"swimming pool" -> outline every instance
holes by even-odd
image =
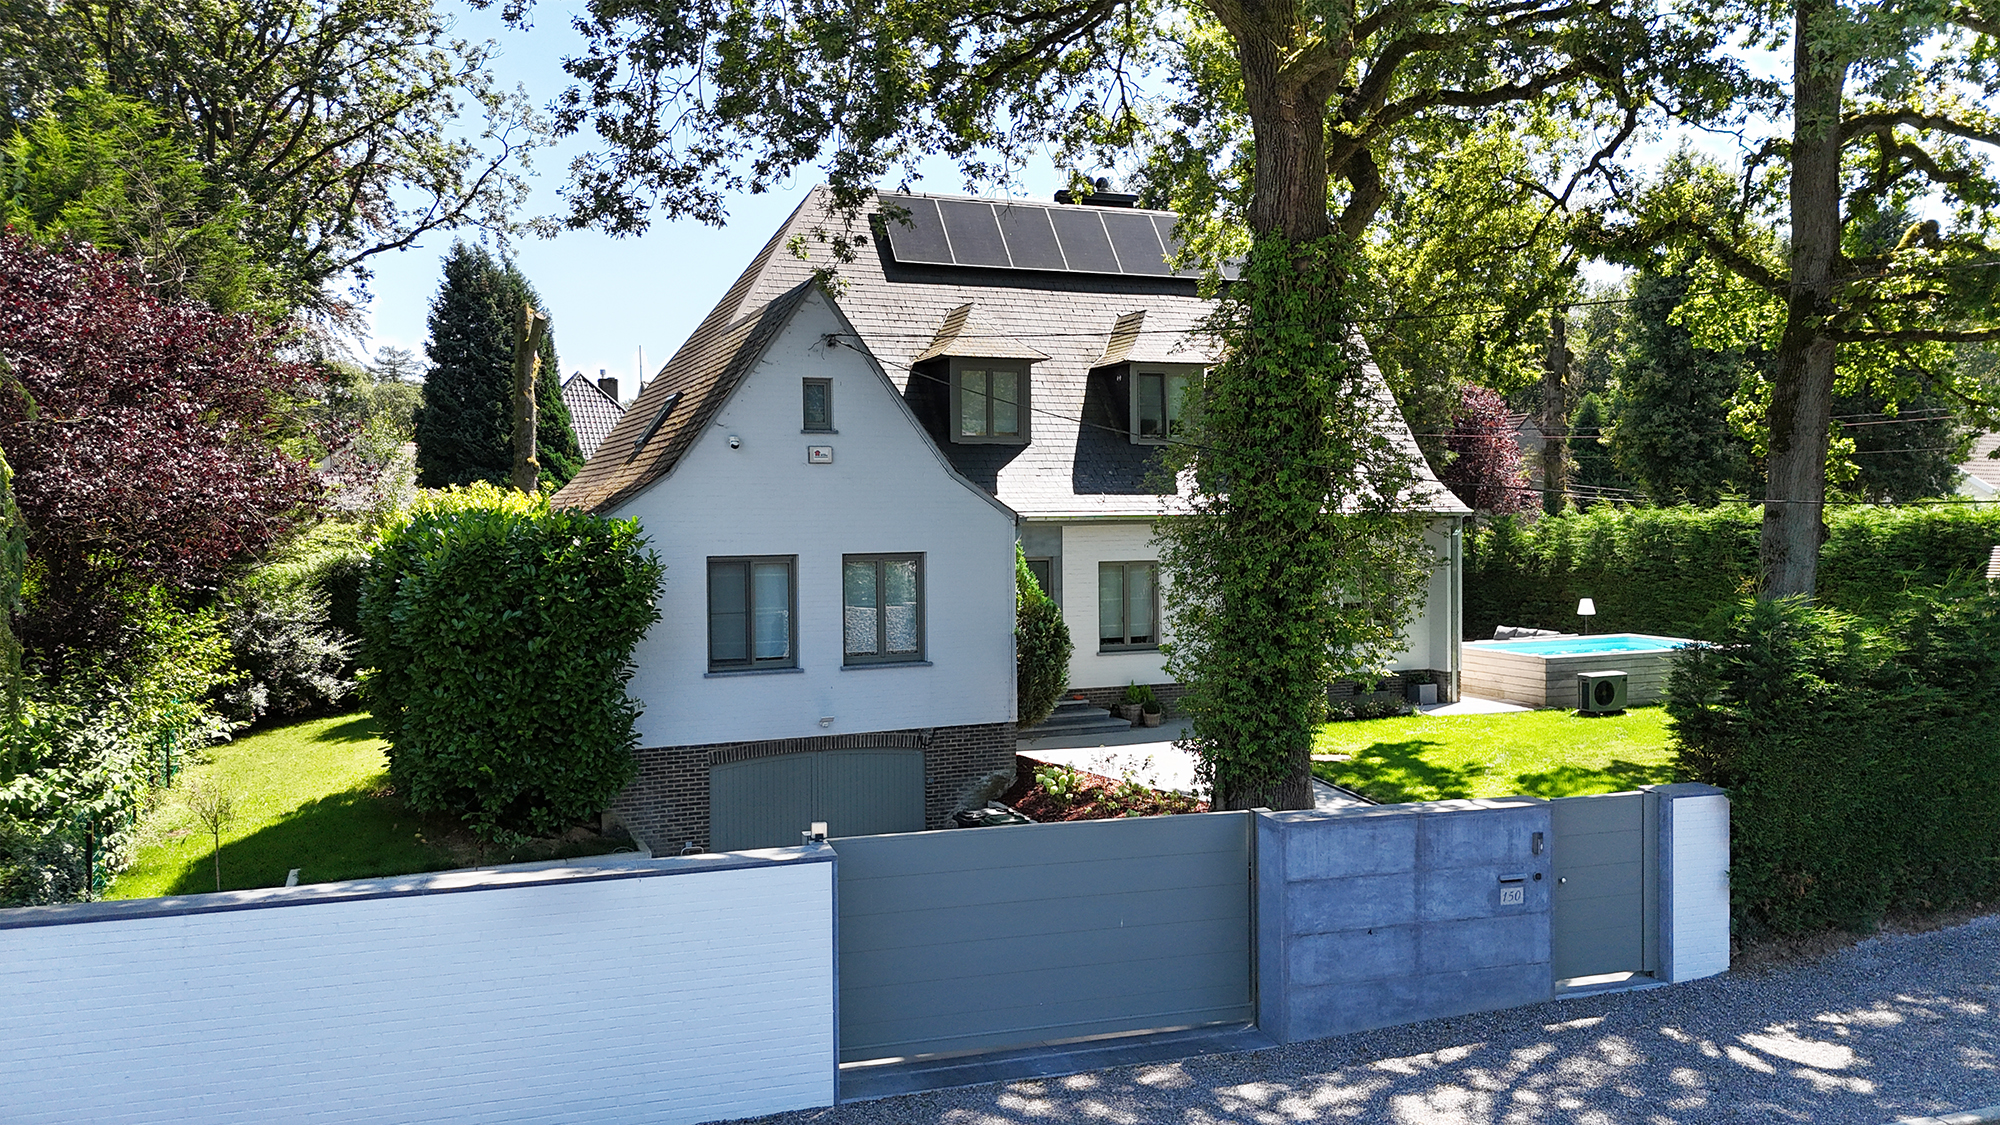
[[[1576,705],[1576,675],[1581,672],[1619,670],[1628,673],[1628,702],[1633,705],[1656,702],[1663,694],[1675,651],[1694,642],[1690,639],[1626,633],[1591,636],[1544,637],[1523,640],[1466,642],[1462,647],[1461,694],[1537,707],[1571,707]]]

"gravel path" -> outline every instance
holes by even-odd
[[[1595,996],[1358,1034],[1264,1051],[1123,1068],[1072,1077],[970,1087],[756,1119],[769,1125],[864,1125],[936,1122],[942,1125],[1118,1125],[1359,1121],[1440,1125],[1554,1122],[1596,1125],[1757,1121],[1870,1124],[2000,1104],[2000,914],[1947,930],[1874,939],[1813,964],[1759,975],[1736,974],[1641,992]]]

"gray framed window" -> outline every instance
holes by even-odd
[[[923,556],[919,554],[843,555],[844,659],[847,664],[860,664],[920,661],[924,660]]]
[[[1179,435],[1187,390],[1200,374],[1201,368],[1188,366],[1166,366],[1158,368],[1135,370],[1131,384],[1132,441],[1143,443],[1163,443]]]
[[[1054,559],[1049,557],[1026,557],[1026,565],[1043,592],[1053,598],[1055,594],[1054,587]]]
[[[1099,577],[1099,617],[1100,651],[1153,648],[1159,644],[1158,624],[1159,618],[1157,562],[1101,562]]]
[[[834,432],[832,412],[832,380],[828,378],[807,378],[802,380],[803,412],[803,432]]]
[[[1019,361],[953,360],[951,385],[953,441],[962,442],[1022,443],[1030,439],[1030,387],[1028,364]]]
[[[709,670],[722,671],[797,667],[796,602],[796,556],[757,556],[753,557],[712,557],[708,561]]]

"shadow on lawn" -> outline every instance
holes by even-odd
[[[1671,762],[1649,764],[1613,759],[1602,768],[1596,769],[1567,765],[1548,770],[1517,775],[1514,781],[1521,795],[1548,798],[1556,798],[1584,794],[1597,794],[1633,790],[1645,785],[1670,783],[1675,780],[1675,765]]]
[[[1440,743],[1422,738],[1399,742],[1377,742],[1358,751],[1350,762],[1317,765],[1322,777],[1385,804],[1464,798],[1472,795],[1474,781],[1485,774],[1484,766],[1466,769],[1425,761],[1423,755],[1440,747]]]
[[[314,741],[329,743],[370,741],[381,738],[372,713],[363,712],[348,720],[328,728],[317,736]]]
[[[418,837],[429,825],[395,798],[366,785],[313,800],[290,812],[281,819],[242,838],[225,843],[221,850],[221,881],[224,890],[283,886],[290,868],[301,868],[301,882],[319,882],[442,869],[454,865]],[[215,869],[207,839],[196,832],[202,846],[169,888],[167,894],[214,892]]]

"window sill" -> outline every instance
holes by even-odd
[[[821,436],[836,435],[840,432],[836,429],[802,429],[800,434]]]
[[[1156,645],[1139,645],[1108,647],[1101,646],[1098,651],[1098,655],[1112,655],[1142,653],[1156,653],[1160,651],[1160,646]]]
[[[929,667],[933,666],[932,662],[925,660],[910,660],[906,661],[884,661],[860,663],[844,663],[841,667],[841,671],[873,670],[918,667]]]
[[[747,676],[802,674],[804,669],[797,666],[779,668],[754,668],[713,670],[705,673],[704,678],[729,678]]]

